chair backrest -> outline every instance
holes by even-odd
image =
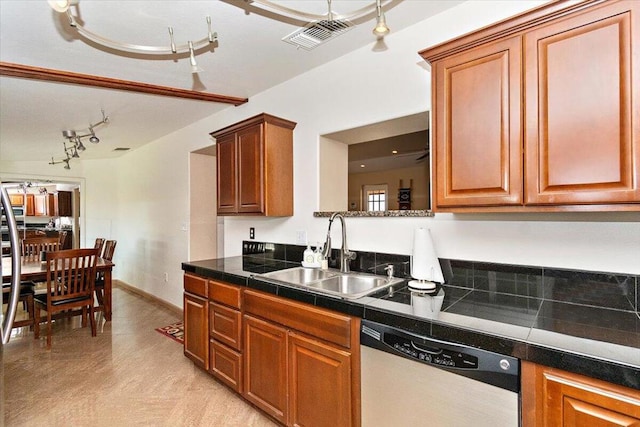
[[[58,236],[60,247],[63,248],[68,232],[66,231],[60,231]]]
[[[93,298],[94,286],[96,275],[96,260],[98,257],[98,249],[94,248],[82,249],[61,250],[54,252],[46,252],[47,276],[48,304],[54,305],[56,301],[78,298]]]
[[[31,238],[27,238],[23,239],[21,243],[22,249],[22,255],[26,257],[39,257],[41,252],[49,252],[58,251],[60,248],[59,238],[55,237],[35,237]]]
[[[99,249],[99,258],[102,254],[105,240],[104,238],[96,238],[94,246],[95,249]]]
[[[116,240],[107,240],[105,243],[104,247],[104,251],[102,255],[102,258],[110,261],[113,260],[113,257],[115,249],[117,242]]]

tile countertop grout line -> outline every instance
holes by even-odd
[[[435,334],[434,328],[443,328],[451,331],[452,335],[476,336],[485,337],[492,340],[507,341],[513,344],[513,351],[524,346],[524,353],[514,356],[533,362],[568,370],[640,390],[640,357],[637,365],[630,365],[622,361],[610,361],[596,355],[582,354],[572,350],[529,340],[535,329],[532,324],[525,339],[503,337],[488,331],[477,331],[472,328],[448,323],[435,323],[430,319],[411,316],[401,312],[392,312],[354,300],[349,300],[321,295],[314,295],[313,304],[319,307],[318,298],[345,301],[348,306],[358,305],[362,308],[362,318],[372,320],[371,317],[376,317],[375,313],[385,313],[402,320],[397,323],[413,322],[424,323],[426,327],[420,333],[428,330],[431,335]],[[278,295],[280,286],[261,279],[257,273],[244,270],[241,262],[243,256],[213,260],[206,260],[182,263],[182,269],[187,272],[220,280]],[[303,290],[283,286],[283,288],[292,289],[297,292],[286,291],[289,297],[295,298],[296,292],[307,293]],[[343,308],[331,308],[352,316]],[[461,343],[481,348],[481,344],[472,344],[468,342]],[[536,314],[536,319],[540,312],[542,303]],[[636,347],[620,346],[632,350]],[[230,266],[234,264],[238,264],[235,269]],[[303,302],[310,303],[306,297]],[[486,350],[495,351],[494,347]],[[319,304],[326,307],[327,303]],[[222,267],[217,263],[222,261]],[[330,304],[335,307],[340,304]],[[509,326],[508,322],[502,324]]]

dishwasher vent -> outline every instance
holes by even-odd
[[[354,24],[345,19],[334,19],[332,20],[324,20],[312,22],[306,26],[295,31],[282,39],[284,41],[306,50],[310,50],[348,31],[353,28]]]

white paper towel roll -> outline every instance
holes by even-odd
[[[417,228],[414,232],[414,236],[413,249],[411,259],[411,276],[421,281],[427,281],[444,283],[444,279],[435,250],[429,229],[423,228]]]

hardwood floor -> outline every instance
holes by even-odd
[[[120,288],[113,288],[113,321],[106,322],[99,316],[97,337],[91,337],[90,328],[81,328],[79,316],[73,319],[63,319],[54,325],[52,350],[46,351],[46,337],[36,341],[28,328],[16,329],[8,345],[4,349],[4,421],[7,426],[277,426],[274,422],[204,372],[194,366],[183,354],[183,346],[153,330],[181,319],[176,314],[159,305]]]

